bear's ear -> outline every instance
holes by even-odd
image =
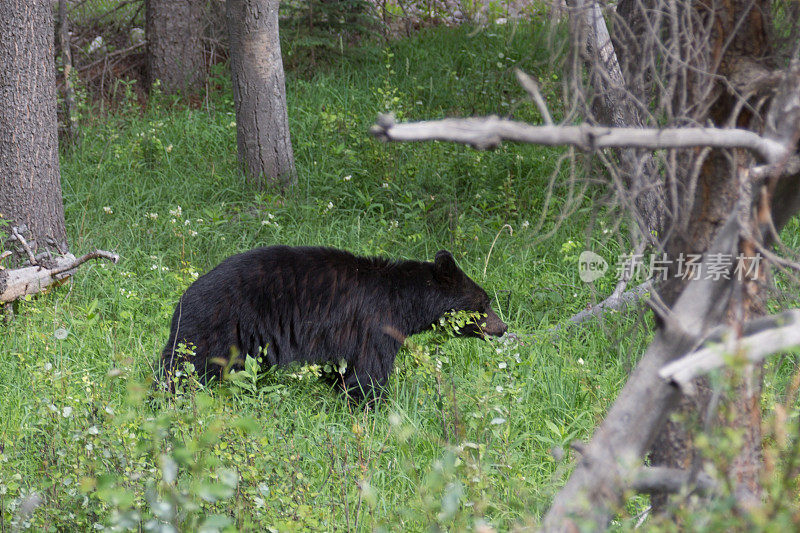
[[[446,250],[441,250],[436,253],[434,264],[434,273],[437,278],[443,280],[454,280],[459,270],[451,253]]]

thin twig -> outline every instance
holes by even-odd
[[[109,58],[125,54],[145,45],[148,41],[144,40],[133,45],[129,47],[105,54],[103,57],[79,68],[77,72],[83,72],[92,68],[105,61]]]
[[[95,22],[99,22],[121,9],[132,3],[136,2],[140,2],[142,0],[124,0],[119,2],[115,7],[96,16],[91,18],[84,22],[84,26],[92,26]]]
[[[500,234],[504,229],[508,228],[510,235],[514,236],[513,235],[513,228],[508,224],[504,224],[500,229],[496,235],[493,241],[489,251],[486,258],[483,273],[483,277],[485,280],[486,273],[488,266],[489,259],[491,255],[496,242],[498,239]]]
[[[543,118],[544,123],[549,126],[553,126],[553,121],[547,108],[546,103],[540,92],[538,84],[534,78],[519,69],[515,69],[516,76],[519,82],[533,100]]]
[[[19,232],[17,227],[12,226],[11,229],[12,235],[14,236],[28,256],[30,261],[31,265],[38,265],[38,261],[37,261],[33,252],[27,242],[24,238]]]

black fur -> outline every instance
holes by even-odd
[[[435,263],[358,257],[344,251],[327,248],[273,246],[252,250],[229,258],[194,282],[182,296],[173,316],[169,340],[162,354],[162,363],[169,379],[185,357],[176,352],[179,342],[194,347],[194,355],[189,357],[203,381],[221,373],[220,360],[227,360],[234,353],[255,355],[266,345],[263,364],[268,365],[308,362],[348,361],[343,384],[352,395],[361,396],[361,392],[384,387],[403,338],[427,329],[449,310],[477,311],[488,315],[483,328],[475,326],[467,333],[477,335],[501,335],[507,328],[493,311],[486,292],[460,270],[449,251],[437,252]]]

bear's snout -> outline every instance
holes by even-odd
[[[497,336],[502,336],[507,331],[508,327],[491,308],[490,310],[489,308],[485,324],[481,331],[486,335]]]

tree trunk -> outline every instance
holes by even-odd
[[[0,216],[18,228],[34,252],[54,251],[67,252],[67,243],[61,189],[58,150],[53,15],[50,2],[31,2],[20,0],[0,1]]]
[[[258,187],[269,184],[281,187],[294,186],[296,179],[292,147],[289,132],[284,76],[278,30],[278,0],[227,0],[227,13],[231,53],[231,66],[237,125],[237,141],[239,157],[249,182]]]
[[[594,93],[586,112],[588,122],[621,128],[628,127],[646,127],[645,123],[631,96],[635,94],[627,84],[601,10],[597,0],[570,0],[566,3],[570,9],[570,22],[573,50],[582,56],[584,65],[579,68],[588,68],[592,88],[586,92]],[[624,204],[631,206],[635,221],[643,235],[649,240],[662,233],[667,224],[668,212],[663,181],[660,177],[657,163],[650,152],[625,148],[617,151],[618,164],[624,187],[618,188],[616,192]]]
[[[688,56],[684,60],[696,69],[687,73],[686,82],[693,107],[698,110],[696,121],[722,127],[729,125],[764,133],[765,118],[757,114],[767,109],[758,103],[770,93],[756,91],[750,82],[768,74],[772,56],[768,33],[770,6],[769,0],[734,0],[723,4],[688,4],[696,20],[715,20],[709,35],[697,35],[696,39],[708,40],[702,45],[706,53]],[[742,150],[710,152],[700,168],[694,196],[691,211],[683,214],[681,225],[665,247],[674,259],[680,254],[698,253],[706,250],[716,230],[732,212],[740,212],[742,221],[749,222],[749,239],[741,239],[738,252],[746,257],[756,256],[758,245],[763,245],[765,236],[757,221],[767,215],[760,207],[742,203],[742,198],[749,198],[736,178],[742,169],[756,164],[752,154]],[[732,425],[743,437],[743,446],[731,469],[731,478],[736,481],[735,496],[742,505],[759,500],[759,473],[761,466],[761,364],[748,368],[732,397],[728,399],[735,416]],[[651,464],[685,468],[699,460],[695,453],[690,431],[671,420],[654,442]],[[725,322],[736,324],[764,314],[766,295],[765,268],[759,268],[760,279],[742,281],[729,302]],[[682,401],[682,410],[713,423],[721,423],[707,417],[709,393]],[[669,305],[683,288],[679,279],[672,276],[661,292],[663,300]],[[686,157],[679,174],[682,186],[689,190],[691,169],[696,163],[694,156]],[[664,496],[654,496],[654,508],[660,509],[667,500]],[[711,81],[705,72],[712,72],[727,82]],[[701,379],[700,390],[707,388],[707,381]],[[742,105],[742,96],[749,101],[747,106]],[[796,191],[783,199],[798,196]]]
[[[146,0],[146,22],[148,79],[150,84],[160,81],[161,89],[166,93],[188,92],[196,89],[205,82],[205,70],[203,62],[203,48],[202,44],[204,0]]]

